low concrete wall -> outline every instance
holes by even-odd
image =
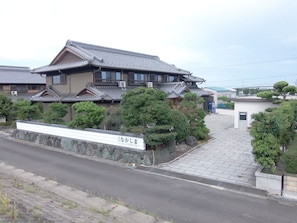
[[[170,161],[175,155],[175,144],[176,143],[172,142],[163,148],[157,148],[155,151],[151,150],[137,150],[129,148],[87,141],[47,134],[16,129],[13,133],[13,137],[24,140],[32,142],[36,144],[45,145],[74,152],[75,153],[85,155],[126,163],[138,165],[145,165],[149,166],[166,162]]]
[[[0,117],[0,123],[5,123],[6,122],[6,118],[4,117]]]
[[[289,199],[293,199],[297,200],[297,174],[291,174],[279,175],[262,173],[262,171],[263,167],[261,167],[255,172],[256,180],[256,188],[260,189],[265,190],[271,194],[275,195],[282,196]]]
[[[282,194],[282,176],[280,175],[269,174],[263,173],[261,172],[263,168],[261,167],[255,172],[256,180],[256,188],[265,190],[272,194],[281,196]]]
[[[297,199],[297,174],[286,174],[284,177],[284,181],[283,196],[290,199]]]
[[[145,150],[146,146],[144,142],[144,137],[140,135],[136,135],[129,133],[124,133],[112,131],[108,131],[99,129],[83,129],[85,130],[77,129],[73,129],[66,127],[68,126],[60,125],[48,124],[44,123],[27,121],[16,121],[16,129],[20,130],[39,133],[44,134],[52,135],[60,137],[64,137],[86,141],[111,145],[113,146],[124,147],[137,150]]]

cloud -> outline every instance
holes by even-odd
[[[281,70],[287,73],[296,68],[293,63],[284,67],[275,67],[279,63],[268,66],[242,66],[237,69],[215,68],[220,66],[293,57],[296,56],[297,36],[297,15],[295,11],[297,7],[297,1],[287,0],[207,0],[162,0],[141,1],[137,0],[111,0],[107,1],[99,0],[86,0],[82,1],[64,0],[26,0],[12,0],[1,3],[0,14],[1,24],[0,59],[1,63],[9,63],[13,65],[24,65],[32,67],[48,65],[63,47],[68,39],[104,46],[159,56],[161,60],[175,65],[210,80],[230,80],[235,76],[244,76],[262,73],[274,73]],[[204,67],[215,67],[212,69],[200,69]]]
[[[286,37],[282,39],[281,43],[287,46],[296,47],[297,47],[297,33]]]

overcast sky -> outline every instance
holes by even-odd
[[[159,56],[161,60],[191,72],[196,76],[204,78],[206,81],[201,87],[213,86],[226,87],[270,86],[278,81],[283,80],[295,85],[297,81],[297,0],[147,0],[76,0],[10,0],[1,2],[0,13],[1,28],[0,55],[0,65],[27,66],[31,69],[49,64],[64,46],[67,39],[103,46]]]

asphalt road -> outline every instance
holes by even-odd
[[[43,176],[73,187],[97,194],[106,198],[111,198],[122,201],[127,205],[140,210],[144,210],[163,219],[170,220],[177,223],[190,222],[215,223],[213,222],[228,223],[232,222],[249,223],[263,222],[276,223],[297,222],[297,207],[281,204],[279,202],[267,199],[253,197],[224,190],[219,190],[206,186],[186,181],[166,177],[136,170],[130,167],[126,167],[119,165],[115,165],[110,162],[100,161],[95,161],[63,153],[53,150],[48,150],[40,147],[23,144],[0,137],[0,160],[17,168]]]

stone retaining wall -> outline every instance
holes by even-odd
[[[105,159],[138,165],[145,165],[149,166],[166,162],[170,161],[175,155],[175,143],[171,142],[167,147],[157,148],[155,151],[151,150],[146,150],[142,151],[110,145],[84,141],[62,137],[50,135],[42,134],[34,132],[25,131],[16,129],[13,133],[13,137],[24,140],[32,142],[36,144],[51,146],[56,148],[63,149],[74,152],[78,154],[93,156]]]

